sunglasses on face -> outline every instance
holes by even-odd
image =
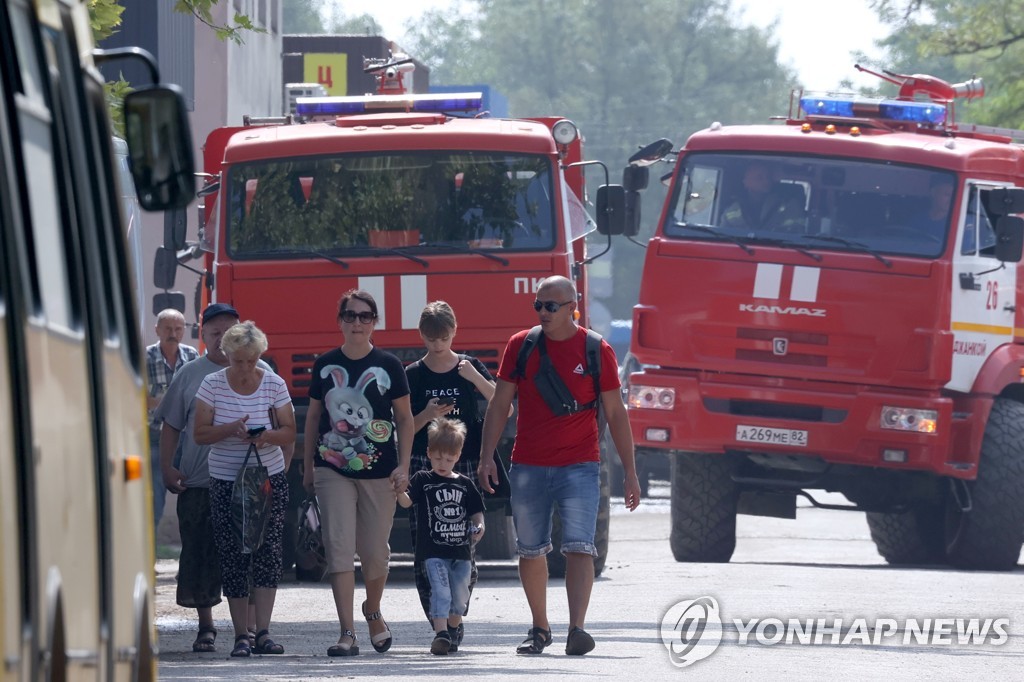
[[[369,311],[357,312],[350,310],[344,310],[340,316],[341,320],[346,323],[353,323],[358,319],[360,323],[367,324],[373,323],[376,319],[376,315],[372,312]]]
[[[535,300],[533,304],[535,311],[539,312],[543,309],[552,314],[557,312],[564,306],[574,301],[570,301],[559,303],[552,301],[543,301]]]

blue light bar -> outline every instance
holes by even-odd
[[[887,100],[879,104],[880,115],[885,119],[922,123],[940,124],[944,122],[946,114],[946,107],[940,104],[921,102],[910,102]]]
[[[844,118],[872,118],[928,124],[942,124],[946,116],[946,106],[930,102],[924,102],[829,96],[820,97],[808,96],[800,98],[800,106],[808,115],[830,116]]]
[[[329,97],[301,97],[296,99],[296,114],[303,117],[336,116],[382,112],[430,112],[477,111],[481,109],[483,96],[481,92],[470,92],[466,93],[440,93],[408,95],[380,95]]]
[[[800,106],[807,114],[816,115],[848,117],[854,117],[854,109],[853,111],[854,100],[849,98],[829,97],[803,97],[800,101]]]

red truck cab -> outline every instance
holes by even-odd
[[[1024,154],[1010,133],[955,124],[950,101],[934,94],[966,91],[963,84],[889,100],[807,95],[795,101],[796,110],[782,125],[712,126],[691,136],[677,155],[671,189],[647,253],[633,323],[631,351],[643,368],[629,378],[628,407],[637,447],[667,452],[672,458],[672,550],[679,561],[728,561],[734,550],[737,512],[795,518],[798,494],[816,504],[865,511],[879,551],[890,563],[946,562],[971,568],[1008,569],[1016,564],[1024,538],[1024,326],[1020,304],[1021,219],[1009,215],[1024,210],[1018,187],[1024,180]],[[843,492],[850,505],[829,505],[814,499],[809,490]]]

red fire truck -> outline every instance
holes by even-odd
[[[379,93],[362,97],[299,97],[296,111],[301,120],[247,120],[245,126],[216,129],[207,137],[204,154],[207,173],[205,241],[207,299],[228,302],[256,319],[270,340],[267,360],[288,383],[302,424],[312,366],[317,354],[340,343],[335,306],[343,291],[355,287],[372,292],[381,310],[373,341],[409,363],[425,352],[418,331],[419,315],[426,302],[442,299],[452,304],[459,321],[457,349],[478,358],[494,372],[510,334],[537,323],[532,304],[539,281],[554,274],[572,278],[581,294],[581,323],[587,324],[586,234],[593,224],[585,210],[582,139],[573,123],[565,118],[494,119],[479,111],[480,93],[415,95],[405,93],[402,81],[412,64],[401,59],[367,60],[366,69],[378,75]],[[488,521],[488,532],[479,551],[484,558],[510,557],[515,548],[510,516]],[[603,562],[607,544],[607,492],[600,530]]]
[[[1024,304],[1019,270],[1022,236],[1024,157],[1017,132],[955,123],[954,99],[982,95],[980,81],[952,85],[932,77],[877,74],[901,87],[896,99],[796,95],[784,125],[712,126],[691,136],[677,155],[668,199],[647,251],[630,347],[641,368],[629,378],[628,407],[637,448],[671,454],[672,550],[677,561],[729,562],[736,547],[736,513],[795,518],[797,495],[819,507],[864,510],[879,553],[891,564],[939,562],[974,569],[1008,570],[1016,565],[1024,538]],[[841,492],[849,504],[813,496],[809,491]]]

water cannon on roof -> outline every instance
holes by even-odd
[[[923,94],[933,101],[939,103],[948,103],[957,98],[966,99],[974,99],[983,97],[985,93],[983,81],[977,77],[961,83],[952,84],[932,76],[921,74],[905,75],[892,72],[884,69],[879,73],[855,63],[855,69],[899,86],[899,93],[897,99],[911,101],[915,99],[917,94]]]
[[[377,94],[384,95],[400,95],[406,93],[406,89],[404,77],[415,70],[415,64],[412,58],[403,53],[392,53],[388,58],[363,58],[363,72],[374,75],[377,82]]]

